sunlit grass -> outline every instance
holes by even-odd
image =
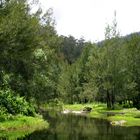
[[[82,110],[83,108],[87,106],[90,107],[94,110],[101,110],[99,111],[104,110],[106,109],[106,105],[105,104],[97,103],[91,103],[93,104],[89,103],[87,104],[68,104],[64,105],[64,109],[78,110]]]
[[[39,130],[48,128],[48,123],[45,121],[40,117],[33,117],[21,116],[17,116],[12,120],[1,122],[0,123],[0,137],[2,138],[13,139],[24,137],[24,136],[33,132],[36,130]]]
[[[93,103],[89,104],[76,104],[68,105],[70,104],[64,105],[64,109],[73,110],[81,110],[86,106],[88,106],[92,108],[92,111],[87,115],[92,118],[96,118],[105,119],[111,121],[119,121],[124,120],[127,122],[122,125],[125,126],[140,126],[140,111],[135,108],[122,109],[116,110],[107,110],[106,104],[100,103]],[[114,115],[110,116],[106,115],[109,113],[114,113]]]

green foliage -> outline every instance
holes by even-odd
[[[9,2],[5,1],[4,5],[0,10],[0,85],[1,88],[7,87],[11,89],[22,96],[23,96],[28,100],[34,98],[38,104],[44,100],[44,102],[58,96],[57,91],[57,85],[58,77],[60,72],[60,68],[61,58],[59,58],[59,51],[61,40],[58,36],[55,30],[54,25],[54,21],[52,17],[53,11],[50,9],[43,15],[39,9],[36,13],[31,14],[30,7],[27,3],[29,3],[25,0],[24,1],[18,0],[10,0]]]
[[[121,103],[121,104],[125,101],[131,101],[131,105],[129,103],[129,107],[132,106],[137,107],[139,110],[140,104],[139,100],[140,86],[139,74],[140,70],[139,51],[140,51],[139,42],[140,38],[139,34],[131,35],[127,37],[119,37],[119,32],[118,34],[117,29],[116,12],[115,17],[111,26],[108,25],[106,29],[105,36],[106,40],[97,44],[85,43],[85,47],[79,59],[75,63],[71,65],[66,67],[63,72],[60,76],[59,89],[60,93],[64,92],[64,96],[65,101],[69,103],[73,103],[77,102],[78,103],[94,101],[94,100],[99,101],[106,102],[108,109],[115,109],[117,103]],[[125,108],[128,105],[124,105]]]
[[[3,119],[6,116],[8,116],[4,119],[8,119],[9,115],[9,114],[14,115],[21,114],[29,116],[35,116],[35,108],[22,97],[19,96],[14,93],[16,92],[11,91],[13,90],[7,89],[5,90],[0,90],[0,106],[1,114],[0,116],[3,116],[4,115]]]
[[[64,59],[67,60],[68,63],[70,64],[74,63],[81,54],[84,46],[85,46],[85,42],[83,38],[82,38],[78,40],[76,39],[72,36],[67,37],[63,36],[61,36],[61,40],[62,39],[60,52],[64,55]]]
[[[123,106],[117,103],[114,105],[114,108],[115,110],[119,110],[123,109]]]
[[[53,10],[50,9],[43,15],[40,8],[36,13],[31,13],[27,0],[8,0],[2,2],[0,5],[0,79],[1,115],[8,113],[15,114],[34,115],[34,109],[26,100],[30,101],[32,99],[39,105],[46,102],[51,102],[52,106],[59,106],[59,100],[69,103],[84,103],[96,101],[106,102],[109,109],[115,108],[115,104],[122,104],[126,101],[132,101],[131,105],[139,109],[140,109],[140,53],[140,34],[135,34],[125,37],[119,37],[119,33],[117,29],[116,12],[114,15],[114,19],[111,25],[107,25],[105,32],[105,40],[96,44],[85,42],[83,38],[78,40],[71,36],[67,37],[58,35],[55,29],[55,22],[53,16]],[[125,104],[122,106],[126,107],[129,105]]]
[[[48,104],[48,109],[55,110],[59,110],[59,111],[63,109],[63,104],[64,106],[63,102],[56,98],[51,100],[50,100]]]
[[[97,101],[106,102],[109,110],[115,108],[118,103],[124,107],[135,107],[138,109],[140,108],[140,104],[139,100],[140,94],[140,78],[139,80],[140,74],[140,59],[139,55],[140,51],[139,43],[140,39],[140,34],[134,34],[124,37],[118,37],[118,33],[115,31],[116,27],[115,20],[114,23],[111,27],[109,31],[107,31],[110,38],[106,38],[106,40],[97,44],[86,43],[82,53],[80,57],[76,62],[71,65],[66,65],[63,70],[60,76],[60,81],[58,85],[59,92],[63,95],[64,101],[68,103],[80,103],[93,101]],[[123,103],[126,101],[130,102],[132,103]]]
[[[133,102],[131,101],[126,101],[128,100],[124,101],[122,104],[122,107],[127,108],[132,108],[133,106]]]

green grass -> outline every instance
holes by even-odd
[[[132,109],[126,109],[120,110],[125,114],[123,115],[117,115],[109,117],[108,116],[108,120],[113,121],[126,120],[126,122],[125,126],[140,126],[140,111],[139,111],[134,108],[130,108]]]
[[[140,126],[140,111],[134,108],[125,109],[113,110],[107,110],[106,105],[101,103],[93,103],[91,104],[78,104],[68,105],[64,105],[64,109],[73,110],[81,110],[86,106],[92,107],[92,111],[87,115],[92,118],[96,118],[105,119],[111,122],[115,121],[119,121],[124,120],[127,122],[122,125],[125,126]],[[114,116],[107,116],[107,113],[114,113]]]
[[[48,123],[45,121],[40,117],[33,117],[21,116],[17,116],[12,120],[1,122],[0,123],[0,138],[1,138],[14,139],[21,138],[35,131],[35,130],[39,130],[48,128]]]
[[[100,102],[100,104],[94,103],[92,104],[68,104],[64,105],[64,109],[77,110],[81,110],[85,107],[87,106],[92,108],[92,109],[97,111],[98,110],[103,111],[101,110],[106,110],[106,105],[105,104],[101,104]]]

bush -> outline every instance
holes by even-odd
[[[115,104],[114,107],[116,110],[121,110],[123,107],[121,105],[117,104]]]
[[[57,110],[62,110],[63,108],[63,102],[56,98],[54,99],[49,101],[49,108]]]
[[[125,101],[124,103],[123,101],[123,105],[122,103],[123,108],[132,108],[133,106],[133,102],[131,101]]]
[[[33,106],[29,103],[22,97],[21,97],[15,93],[15,92],[10,89],[5,89],[7,90],[0,90],[0,106],[1,110],[0,108],[1,113],[0,114],[1,116],[5,114],[10,114],[15,115],[20,114],[30,116],[34,116],[35,114],[35,110]]]

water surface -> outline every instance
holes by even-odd
[[[49,114],[46,114],[44,117],[48,120],[50,124],[49,129],[40,131],[37,131],[31,134],[24,138],[24,140],[140,140],[140,127],[125,127],[115,126],[111,126],[110,123],[104,120],[96,119],[92,119],[85,116],[67,115],[63,115],[59,113],[53,113]]]

